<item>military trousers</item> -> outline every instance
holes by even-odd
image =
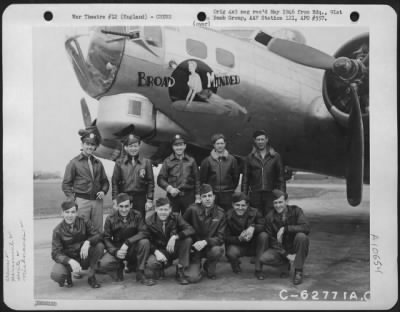
[[[208,266],[208,270],[209,274],[216,274],[216,266],[218,262],[224,253],[224,246],[222,245],[220,246],[213,246],[211,247],[207,246],[200,251],[195,251],[192,249],[190,256],[190,263],[189,268],[185,274],[189,276],[189,280],[192,284],[200,281],[202,277],[201,271],[202,263],[202,259],[206,259]]]
[[[250,206],[258,209],[262,216],[266,216],[273,208],[273,203],[274,199],[273,195],[271,191],[251,191],[249,195],[250,202]]]
[[[90,268],[90,274],[94,274],[99,267],[99,261],[104,254],[104,244],[100,242],[93,246],[89,247],[88,256],[86,259],[73,259],[80,263],[82,269],[86,269]],[[68,264],[55,263],[53,267],[50,275],[51,279],[58,283],[62,283],[63,284],[67,276],[71,274],[72,270],[71,266]]]
[[[260,259],[263,253],[267,250],[268,246],[268,234],[264,231],[253,236],[252,240],[247,243],[243,243],[239,245],[231,244],[226,246],[226,256],[231,263],[238,263],[240,257],[247,256],[255,256],[255,270],[261,270],[262,265]]]
[[[185,268],[189,266],[189,261],[190,251],[192,243],[192,238],[188,237],[181,240],[176,240],[175,245],[174,252],[172,253],[162,252],[167,259],[167,263],[164,264],[158,261],[157,260],[154,254],[150,255],[147,264],[148,268],[153,271],[159,269],[167,267],[171,265],[174,259],[178,259],[178,264]]]
[[[150,250],[150,243],[148,239],[142,239],[137,242],[131,245],[128,249],[125,259],[121,259],[107,252],[99,262],[99,269],[103,271],[110,272],[116,271],[118,269],[122,266],[124,260],[128,261],[128,267],[135,268],[139,270],[144,270],[146,262],[149,256]]]
[[[215,191],[217,192],[214,192],[215,198],[215,204],[224,209],[225,212],[232,208],[232,199],[233,191],[229,191],[219,192]]]
[[[81,198],[77,196],[75,200],[78,207],[78,216],[82,217],[86,221],[90,220],[95,228],[99,233],[103,232],[103,199],[90,200]]]
[[[128,194],[131,200],[132,206],[132,208],[140,212],[144,219],[146,216],[145,205],[147,201],[147,197],[146,192],[130,192],[126,193]]]
[[[169,193],[167,196],[170,201],[171,207],[172,207],[172,211],[175,212],[180,213],[182,216],[186,210],[189,206],[195,202],[195,194],[194,190],[187,190],[189,191],[184,191],[177,195],[178,196],[172,197]]]
[[[309,246],[309,239],[307,235],[303,233],[297,233],[294,239],[294,243],[292,248],[286,251],[287,253],[296,255],[293,264],[295,269],[303,269],[304,264],[307,256],[308,256]],[[262,264],[273,265],[281,265],[285,262],[287,262],[287,260],[280,250],[272,248],[268,248],[261,256],[260,260]]]

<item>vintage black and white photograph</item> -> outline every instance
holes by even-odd
[[[62,302],[82,301],[85,308],[92,308],[91,301],[125,302],[123,307],[138,309],[162,302],[174,303],[173,307],[204,308],[211,304],[233,308],[238,303],[248,302],[248,308],[269,309],[272,302],[287,303],[287,307],[295,307],[296,303],[317,301],[328,304],[357,303],[368,304],[373,296],[371,281],[385,269],[379,253],[380,235],[373,230],[372,183],[373,170],[370,154],[374,148],[370,132],[374,111],[371,90],[376,90],[371,75],[379,64],[374,56],[372,30],[367,24],[305,26],[292,23],[257,26],[231,23],[224,26],[198,26],[144,23],[140,18],[127,14],[126,20],[118,24],[98,21],[92,25],[34,25],[31,32],[32,90],[33,199],[32,204],[32,269],[33,297],[38,308],[48,305],[55,309],[62,309]],[[224,12],[211,9],[210,19]],[[395,113],[395,103],[388,103],[388,109]],[[78,14],[76,20],[89,18]]]

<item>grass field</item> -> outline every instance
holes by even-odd
[[[65,200],[65,196],[61,189],[61,180],[34,180],[34,218],[44,218],[60,216],[61,211],[60,204]],[[304,180],[302,175],[301,179],[296,179],[296,178],[288,183],[289,191],[288,191],[290,198],[294,199],[318,197],[327,191],[321,187],[318,187],[318,183],[344,183],[343,181],[331,178],[323,178],[311,179],[311,176],[307,176]],[[110,189],[104,200],[104,212],[108,213],[112,208],[111,189]],[[315,188],[305,187],[290,187],[291,183],[301,184],[304,183],[316,183]],[[155,199],[165,195],[165,191],[156,186],[155,191]]]
[[[65,196],[61,189],[61,180],[44,180],[40,181],[34,181],[34,218],[45,218],[49,217],[60,216],[61,210],[60,204],[65,200]],[[103,206],[104,210],[104,214],[110,212],[112,208],[111,187],[110,185],[110,190],[106,195]],[[155,198],[161,197],[165,192],[156,185],[155,194]]]

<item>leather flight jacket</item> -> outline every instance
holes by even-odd
[[[253,238],[259,233],[265,230],[265,220],[261,214],[256,208],[248,207],[246,211],[243,216],[238,216],[233,208],[226,212],[226,220],[225,243],[228,244],[233,244],[235,245],[246,244],[249,242],[241,242],[238,238],[242,232],[251,226],[254,226],[254,231]]]
[[[162,189],[166,190],[169,185],[180,190],[184,192],[187,191],[194,190],[197,196],[200,192],[200,183],[198,167],[195,160],[189,155],[185,154],[181,160],[176,158],[175,154],[171,154],[170,156],[165,159],[163,163],[157,179],[157,183]]]
[[[54,261],[61,264],[67,265],[69,260],[72,259],[79,261],[80,257],[80,250],[84,242],[88,240],[91,246],[94,246],[101,241],[101,234],[95,229],[90,221],[84,221],[82,217],[77,216],[72,226],[63,221],[57,225],[53,231],[51,256]]]
[[[284,169],[280,155],[270,147],[264,159],[263,159],[255,149],[246,157],[244,164],[243,180],[241,188],[243,193],[247,194],[252,191],[271,191],[274,189],[279,189],[283,191],[285,187],[284,178]]]
[[[225,229],[226,225],[226,221],[223,209],[216,205],[210,208],[208,212],[207,212],[205,207],[200,204],[193,204],[188,207],[183,216],[186,222],[187,222],[194,228],[195,232],[193,236],[194,242],[201,240],[206,240],[209,247],[222,245],[224,242]]]
[[[103,239],[105,244],[106,249],[110,254],[115,255],[116,253],[124,243],[129,246],[137,242],[144,237],[140,231],[144,226],[144,222],[141,213],[133,209],[130,209],[129,213],[124,222],[124,218],[120,215],[118,211],[114,211],[113,215],[109,215],[106,219],[104,227]]]
[[[225,150],[221,156],[216,153],[215,150],[212,150],[210,155],[202,161],[200,168],[200,180],[201,184],[205,183],[211,185],[214,192],[234,191],[238,185],[240,173],[238,165],[236,159]]]
[[[74,199],[75,197],[79,197],[90,200],[95,200],[98,192],[103,191],[105,195],[109,189],[109,182],[102,163],[95,157],[91,156],[91,161],[93,169],[93,178],[90,170],[87,157],[82,152],[81,154],[72,159],[68,164],[66,168],[62,184],[62,189],[67,198]]]

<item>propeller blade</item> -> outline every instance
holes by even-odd
[[[349,139],[347,169],[346,175],[347,197],[349,204],[353,206],[357,206],[361,202],[362,196],[364,165],[364,132],[361,112],[359,98],[358,100],[357,85],[354,83],[350,84],[351,94],[353,98],[353,104],[349,119],[349,127],[348,129],[350,134]]]
[[[331,69],[335,61],[335,58],[321,51],[311,47],[292,41],[282,39],[278,38],[274,38],[268,43],[268,47],[270,51],[280,56],[290,60],[297,63],[307,66],[322,69]]]
[[[86,100],[83,97],[80,102],[81,104],[81,108],[83,119],[84,124],[86,128],[91,126],[92,124],[91,115],[89,110],[88,107]]]

